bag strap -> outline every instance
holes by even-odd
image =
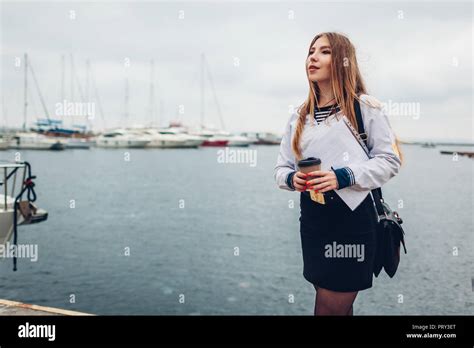
[[[359,133],[366,146],[368,146],[367,141],[367,135],[365,132],[360,105],[359,101],[356,99],[354,99],[354,107],[358,128]],[[382,191],[380,187],[375,189],[371,190],[373,197],[374,197],[376,209],[379,216],[385,216],[385,212],[382,204],[383,200]]]

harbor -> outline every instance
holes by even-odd
[[[45,106],[42,117],[29,118],[28,101],[25,97],[23,127],[0,127],[0,190],[0,291],[7,300],[0,302],[0,315],[38,314],[71,315],[90,313],[97,315],[135,315],[283,314],[304,315],[310,313],[313,302],[313,290],[302,277],[302,262],[298,229],[299,203],[298,194],[276,189],[272,175],[282,136],[273,132],[244,131],[239,133],[228,132],[221,113],[219,127],[206,126],[206,111],[202,103],[198,126],[193,126],[171,116],[168,125],[153,121],[146,125],[131,124],[127,115],[122,125],[114,128],[93,129],[86,114],[81,124],[67,124],[65,119],[51,117]],[[457,254],[453,249],[473,237],[468,233],[472,209],[463,209],[472,203],[469,195],[454,196],[463,190],[462,182],[471,181],[473,144],[442,141],[404,141],[399,141],[406,160],[402,172],[384,188],[384,196],[403,216],[407,242],[410,246],[410,262],[402,262],[399,283],[392,283],[383,275],[357,304],[358,314],[468,314],[474,311],[470,273],[472,261],[466,253]],[[438,182],[447,181],[453,185],[446,194],[449,207],[439,204]],[[423,256],[425,248],[444,263],[434,268]],[[437,288],[432,300],[420,297],[426,288]],[[432,170],[433,162],[441,167],[427,180],[421,174]],[[446,269],[443,286],[437,283],[438,269]],[[431,217],[448,213],[447,218],[436,224]],[[127,114],[128,86],[126,82],[124,109]],[[441,296],[450,304],[449,309],[438,300]],[[69,105],[63,102],[60,109],[65,112]],[[408,300],[400,305],[400,293]],[[150,94],[155,89],[150,79]],[[156,119],[152,111],[148,120]],[[24,75],[27,82],[29,74],[27,69]],[[419,279],[420,266],[424,275]]]
[[[272,174],[279,147],[251,145],[241,150],[256,151],[256,162],[218,162],[220,148],[202,147],[195,149],[128,149],[129,159],[121,149],[92,148],[87,151],[76,149],[55,152],[27,150],[21,151],[22,159],[31,164],[37,198],[35,206],[48,212],[48,219],[40,223],[18,226],[18,245],[37,245],[37,258],[18,258],[17,271],[13,272],[13,258],[0,259],[0,291],[5,299],[97,315],[236,315],[311,315],[315,289],[303,279],[299,229],[299,194],[276,189]],[[356,299],[357,315],[419,315],[472,314],[474,310],[472,286],[472,256],[462,246],[472,240],[471,226],[472,214],[470,193],[463,194],[465,183],[472,179],[472,158],[441,155],[438,148],[427,148],[415,145],[402,145],[406,161],[400,174],[384,188],[384,198],[402,215],[409,257],[402,258],[396,280],[383,275],[374,280],[374,287]],[[2,151],[2,159],[14,160],[17,149]],[[439,193],[439,182],[449,182],[450,186],[441,199]],[[444,273],[443,282],[439,283],[439,273]],[[461,151],[463,147],[455,146],[452,151]],[[433,289],[428,297],[425,289]],[[439,169],[432,171],[435,162]],[[429,181],[424,175],[430,171]],[[439,221],[432,216],[443,216]]]
[[[78,125],[69,119],[52,117],[47,107],[31,118],[28,97],[23,98],[23,127],[2,126],[0,134],[0,245],[0,291],[7,300],[0,302],[1,315],[35,314],[72,315],[87,313],[98,315],[276,315],[310,315],[314,299],[313,288],[303,279],[299,229],[299,197],[297,193],[276,189],[273,174],[282,135],[269,131],[227,132],[223,113],[219,111],[219,127],[205,125],[208,114],[202,102],[198,124],[193,126],[183,117],[170,116],[167,124],[155,122],[156,112],[150,112],[148,125],[132,124],[128,115],[129,85],[125,82],[123,123],[118,127],[93,128],[87,113]],[[456,249],[471,239],[472,197],[464,193],[464,183],[472,179],[472,144],[443,141],[406,141],[400,140],[405,160],[401,174],[384,186],[384,198],[403,215],[407,243],[410,249],[410,262],[401,261],[398,283],[382,275],[356,304],[358,315],[473,314],[472,281],[472,257]],[[441,202],[439,196],[439,182],[451,183]],[[96,108],[69,108],[75,112],[101,110],[99,102]],[[25,69],[25,92],[29,90],[30,71]],[[431,257],[444,262],[434,265],[425,257],[428,249]],[[423,295],[425,289],[436,289],[428,299]],[[442,285],[437,281],[440,270],[445,274]],[[67,111],[68,103],[61,103],[60,111]],[[153,78],[150,78],[150,95],[154,90]],[[432,216],[445,216],[441,221],[434,221]],[[432,171],[435,162],[440,170]]]
[[[150,61],[148,117],[144,125],[130,123],[130,90],[128,77],[125,77],[123,111],[120,121],[121,126],[115,128],[93,129],[96,119],[100,117],[105,128],[108,115],[104,113],[95,79],[91,71],[91,61],[86,59],[85,83],[81,84],[77,74],[72,53],[66,66],[66,56],[61,56],[61,91],[60,102],[55,103],[53,113],[46,103],[44,94],[36,77],[30,57],[25,53],[23,57],[24,98],[23,103],[23,123],[21,128],[12,128],[7,125],[6,100],[2,100],[3,125],[0,129],[0,150],[12,149],[23,150],[45,150],[58,151],[66,149],[88,149],[92,147],[109,148],[184,148],[211,147],[247,147],[251,145],[279,145],[282,136],[269,132],[243,132],[236,134],[225,130],[224,118],[204,54],[200,58],[201,102],[200,119],[197,125],[187,125],[179,120],[179,114],[172,115],[166,126],[162,126],[162,112],[157,113],[154,70],[154,59]],[[204,99],[206,92],[204,83],[207,79],[210,84],[218,114],[219,123],[218,127],[206,120],[205,104]],[[42,108],[41,117],[37,114],[31,119],[31,94],[40,99]],[[66,67],[69,66],[70,81],[66,81]],[[68,94],[65,88],[68,82],[71,87]],[[75,101],[75,93],[80,93],[79,101]]]
[[[274,171],[288,119],[309,96],[306,63],[315,14],[334,13],[330,5],[321,3],[289,7],[244,2],[225,6],[150,2],[138,4],[116,2],[108,4],[62,4],[4,3],[5,26],[0,117],[0,299],[0,315],[218,315],[313,315],[315,290],[304,278],[300,228],[300,194],[277,188]],[[473,315],[474,309],[472,240],[472,201],[473,156],[469,53],[470,25],[450,29],[445,24],[457,7],[451,4],[445,8],[407,8],[409,20],[401,21],[399,8],[370,7],[375,17],[387,25],[383,38],[365,25],[348,31],[357,48],[362,75],[347,76],[336,90],[364,78],[364,88],[356,88],[383,102],[391,125],[399,138],[404,161],[399,173],[383,187],[384,200],[402,217],[407,248],[394,279],[383,273],[354,302],[354,315]],[[403,64],[406,44],[387,49],[387,42],[395,43],[402,35],[416,51],[409,64]],[[432,41],[433,37],[456,37],[441,62],[429,58],[441,52],[443,40]],[[368,17],[359,3],[345,5],[342,14],[350,23],[355,12]],[[417,31],[417,22],[439,10],[424,32]],[[333,25],[330,16],[321,15],[323,23]]]

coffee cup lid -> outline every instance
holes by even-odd
[[[308,157],[308,158],[301,160],[298,163],[298,167],[306,167],[310,166],[317,165],[321,164],[321,160],[318,158],[312,157]]]

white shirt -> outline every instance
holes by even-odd
[[[380,102],[372,96],[363,94],[359,97],[361,101],[360,105],[364,127],[367,137],[367,143],[370,159],[364,162],[350,165],[347,166],[352,170],[354,176],[355,182],[351,187],[357,190],[371,190],[380,187],[397,174],[401,165],[401,161],[395,145],[395,135],[389,122],[388,117],[383,110]],[[287,185],[286,180],[290,173],[297,170],[296,159],[291,147],[291,142],[294,136],[298,115],[295,111],[290,117],[286,125],[284,135],[280,144],[280,149],[276,165],[274,169],[274,178],[279,188],[291,191],[295,191]],[[317,141],[310,141],[304,137],[304,131],[299,143],[303,154],[312,152],[308,147],[310,143],[313,146],[317,145]],[[308,127],[311,121],[307,116],[305,126]]]

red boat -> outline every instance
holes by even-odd
[[[201,146],[216,147],[220,147],[227,146],[228,142],[228,140],[220,139],[208,139],[203,142]]]

